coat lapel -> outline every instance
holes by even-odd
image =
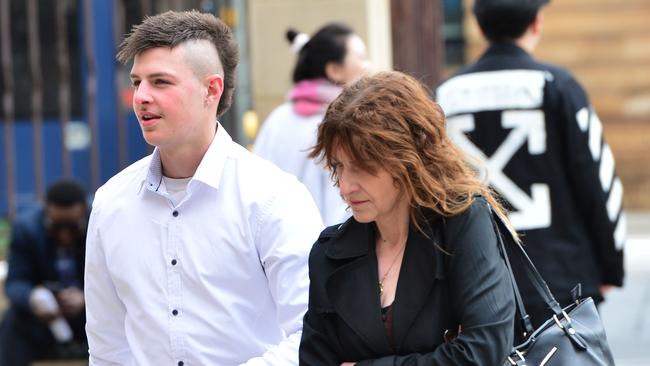
[[[373,244],[375,234],[371,225],[352,222],[346,230],[346,235],[336,242],[327,252],[328,257],[335,260],[349,260],[349,262],[343,265],[333,272],[327,281],[326,287],[328,296],[335,310],[340,317],[375,354],[383,354],[390,350],[381,318],[378,287],[373,285],[377,283],[377,263]]]
[[[399,350],[414,322],[429,298],[435,282],[445,277],[444,254],[435,247],[434,241],[439,247],[443,247],[440,234],[439,226],[435,222],[431,227],[436,228],[429,232],[430,239],[412,227],[410,231],[398,282],[395,301],[393,305],[393,336],[397,350]]]

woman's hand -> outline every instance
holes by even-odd
[[[344,362],[339,366],[353,366],[357,363],[355,362]]]

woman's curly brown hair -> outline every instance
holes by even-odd
[[[344,90],[330,105],[318,130],[317,142],[310,152],[310,157],[318,159],[330,169],[333,181],[337,181],[336,172],[332,164],[334,151],[339,148],[361,169],[374,173],[378,167],[385,169],[410,200],[410,219],[421,232],[425,220],[424,213],[427,209],[446,217],[456,215],[468,209],[477,194],[483,195],[501,217],[505,219],[504,209],[488,186],[479,180],[466,155],[453,144],[447,135],[444,113],[438,104],[431,99],[429,90],[415,79],[401,72],[383,72],[372,76],[366,76]]]

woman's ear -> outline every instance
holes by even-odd
[[[343,65],[338,63],[332,62],[328,62],[325,66],[325,73],[328,79],[333,82],[339,84],[345,84],[345,78],[344,74]]]

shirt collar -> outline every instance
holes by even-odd
[[[153,192],[157,192],[162,185],[162,167],[159,149],[156,147],[153,152],[149,165],[146,176],[140,188],[139,193],[141,192],[143,187]]]
[[[198,166],[192,180],[200,181],[216,189],[218,189],[225,163],[230,153],[230,149],[232,138],[217,120],[217,131],[213,140]],[[159,148],[155,147],[149,165],[146,176],[142,183],[139,192],[142,192],[142,187],[146,187],[150,191],[156,192],[160,190],[162,186],[162,166]]]
[[[200,181],[218,190],[224,168],[226,162],[231,153],[232,142],[232,138],[219,122],[217,122],[217,132],[211,144],[205,154],[198,167],[193,179],[194,180]]]

